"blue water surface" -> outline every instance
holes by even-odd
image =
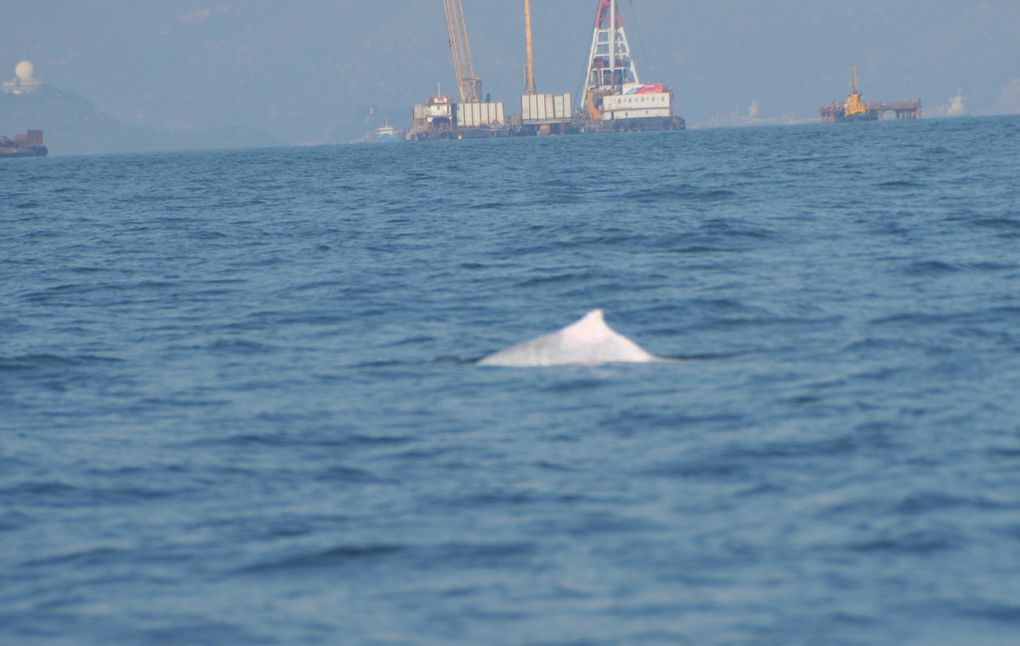
[[[1019,644],[1020,625],[1020,117],[1007,117],[395,145],[7,160],[0,173],[0,644]],[[541,369],[480,368],[473,363],[488,353],[568,324],[597,306],[616,330],[677,363]]]

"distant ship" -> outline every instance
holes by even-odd
[[[388,124],[387,125],[377,128],[376,133],[375,141],[379,143],[389,143],[402,141],[402,137],[398,130]]]
[[[0,136],[0,158],[17,157],[40,157],[48,155],[48,150],[43,143],[43,131],[39,130],[31,130],[24,134],[15,136],[13,139],[4,136]]]

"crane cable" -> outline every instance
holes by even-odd
[[[646,66],[645,61],[652,61],[651,56],[644,56],[649,53],[642,37],[642,31],[638,23],[637,14],[633,0],[629,0],[631,20],[634,26],[635,42],[639,46],[642,51],[642,56],[638,58],[642,61],[642,65],[648,73],[644,78],[658,79],[650,64]],[[633,60],[635,57],[633,51],[630,56]]]

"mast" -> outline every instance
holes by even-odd
[[[532,30],[531,9],[531,0],[524,0],[525,25],[527,62],[526,67],[526,93],[532,95],[536,94],[536,88],[534,71],[533,48]]]
[[[479,102],[482,92],[481,87],[482,79],[476,76],[473,67],[467,29],[461,0],[444,0],[445,9],[453,61],[462,103]]]

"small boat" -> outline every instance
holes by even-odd
[[[381,143],[397,142],[402,140],[399,131],[388,124],[387,125],[377,128],[376,133],[375,141]]]

